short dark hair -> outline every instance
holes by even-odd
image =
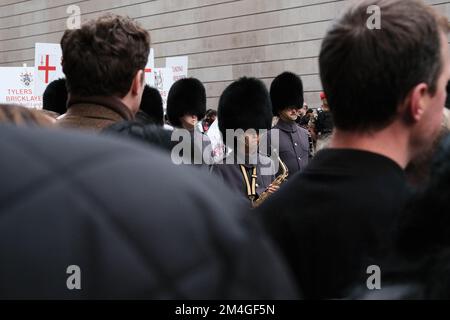
[[[63,71],[66,76],[68,92],[73,95],[84,96],[113,96],[124,97],[130,89],[133,78],[139,70],[143,70],[147,64],[150,47],[150,34],[129,18],[108,14],[88,22],[79,29],[65,31],[61,41],[61,45],[63,57],[62,63]]]
[[[51,82],[46,88],[43,94],[43,109],[46,110],[55,112],[61,115],[67,112],[67,103],[68,95],[66,85],[66,81],[64,78],[60,78]]]
[[[436,92],[437,83],[443,67],[441,48],[440,31],[448,33],[448,21],[440,16],[430,7],[418,0],[361,0],[354,4],[329,30],[322,44],[319,60],[321,79],[335,123],[336,127],[345,131],[356,131],[379,130],[384,128],[394,121],[398,107],[405,99],[413,87],[421,83],[428,83],[432,95]],[[377,5],[381,10],[381,29],[369,29],[366,24],[369,17],[366,9],[371,5]]]

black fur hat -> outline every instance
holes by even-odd
[[[289,72],[284,72],[276,77],[271,84],[270,93],[272,104],[273,110],[273,114],[277,116],[279,112],[288,107],[293,107],[302,108],[304,103],[303,88],[302,80],[296,74]]]
[[[153,123],[160,126],[164,126],[164,118],[163,101],[161,96],[158,90],[147,85],[146,85],[144,89],[140,106],[140,112],[136,115],[137,119],[145,124]]]
[[[226,137],[226,129],[242,129],[245,131],[249,129],[253,129],[257,130],[262,129],[270,130],[272,122],[272,107],[270,97],[267,88],[263,82],[255,78],[251,78],[243,77],[229,85],[222,94],[219,101],[218,114],[219,128],[224,138]]]
[[[67,103],[68,95],[66,85],[66,81],[64,78],[60,78],[49,83],[45,90],[43,94],[43,109],[46,110],[58,113],[59,115],[66,113],[67,109]]]
[[[183,78],[173,84],[169,92],[167,102],[167,113],[170,124],[176,127],[181,127],[180,118],[186,115],[196,115],[199,121],[204,118],[206,111],[206,92],[204,86],[198,79],[192,78]]]

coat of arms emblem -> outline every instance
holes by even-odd
[[[29,87],[31,84],[33,80],[32,75],[31,73],[25,72],[20,74],[20,81],[27,87]]]

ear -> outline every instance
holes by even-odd
[[[419,122],[422,118],[425,112],[427,104],[427,100],[429,99],[429,89],[428,84],[422,83],[414,87],[406,99],[406,113],[408,118],[415,122]]]
[[[131,93],[134,95],[139,95],[142,91],[142,90],[145,85],[145,74],[143,70],[139,70],[136,74],[133,79],[131,90]]]

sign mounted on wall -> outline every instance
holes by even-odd
[[[166,110],[167,100],[168,94],[170,89],[174,82],[173,79],[173,72],[171,68],[156,68],[154,69],[155,77],[155,88],[160,92],[163,102],[163,106],[164,110]]]
[[[182,56],[178,57],[170,57],[166,58],[166,68],[172,68],[173,74],[173,78],[174,82],[175,82],[180,79],[188,77],[188,56]]]
[[[29,108],[42,109],[42,95],[36,95],[34,89],[35,75],[35,71],[33,67],[0,67],[0,103],[22,105]]]
[[[36,43],[35,48],[35,87],[34,87],[36,95],[42,95],[46,88],[49,83],[57,79],[65,77],[62,71],[61,60],[62,62],[62,53],[61,48],[59,44],[43,43]]]

